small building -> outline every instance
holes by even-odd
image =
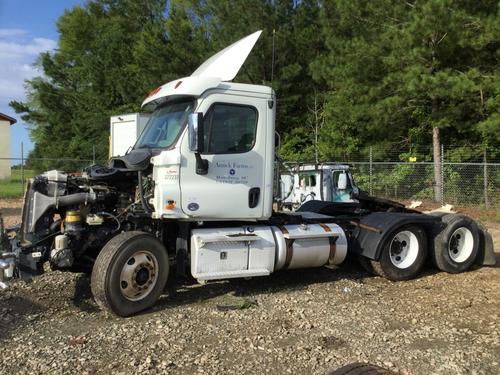
[[[10,178],[11,174],[11,162],[10,158],[11,146],[11,135],[10,126],[16,123],[15,119],[0,112],[0,179]]]

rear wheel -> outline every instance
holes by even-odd
[[[478,253],[480,239],[477,224],[471,219],[465,216],[452,214],[442,217],[442,221],[447,225],[434,239],[434,247],[432,253],[432,259],[435,265],[442,271],[450,273],[457,273],[465,271],[470,268],[475,261]]]
[[[95,300],[100,307],[121,316],[128,316],[148,308],[154,304],[161,294],[167,281],[169,271],[168,254],[162,243],[150,234],[135,231],[122,233],[111,239],[103,248],[96,259],[92,273],[91,282],[91,287]]]
[[[425,261],[427,254],[427,243],[425,231],[421,227],[413,225],[407,225],[398,229],[387,238],[383,246],[379,261],[370,260],[370,263],[374,272],[379,275],[393,281],[398,281],[412,279],[419,273]]]
[[[370,364],[362,363],[353,363],[342,367],[334,371],[329,373],[328,375],[388,375],[393,373],[378,366]]]

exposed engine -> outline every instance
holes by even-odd
[[[71,175],[55,170],[49,171],[31,179],[26,190],[22,224],[16,238],[11,239],[12,248],[19,261],[19,276],[34,275],[43,273],[43,264],[48,261],[53,269],[89,272],[99,251],[108,240],[119,231],[126,231],[138,229],[158,235],[162,228],[153,228],[155,222],[151,220],[151,208],[148,201],[152,195],[154,183],[150,177],[149,152],[134,152],[122,158],[112,159],[108,168],[95,165],[88,168],[80,175]]]

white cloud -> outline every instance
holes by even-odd
[[[27,34],[27,30],[14,28],[3,28],[5,29],[0,28],[0,37],[7,37],[18,36]]]
[[[25,94],[24,83],[24,79],[29,79],[41,73],[33,66],[29,64],[11,65],[6,65],[0,64],[4,66],[0,72],[0,101],[3,101],[4,98],[8,101],[15,99],[19,99],[24,98]]]
[[[4,105],[13,100],[25,100],[25,80],[30,79],[37,75],[41,74],[33,65],[38,56],[41,52],[53,50],[57,46],[57,42],[53,40],[45,38],[29,38],[25,31],[21,29],[0,29],[0,105]]]
[[[0,112],[4,113],[17,119],[18,123],[12,127],[12,144],[11,157],[20,157],[20,145],[23,141],[25,154],[32,149],[33,145],[28,136],[28,132],[24,123],[8,104],[11,100],[26,101],[25,80],[42,75],[33,65],[38,56],[41,52],[53,50],[57,46],[57,42],[50,39],[39,37],[34,37],[25,30],[13,28],[12,29],[0,28]]]
[[[35,57],[41,52],[54,49],[58,45],[54,40],[43,38],[35,38],[30,41],[26,43],[18,43],[0,40],[0,61],[19,59],[27,58],[34,55]]]

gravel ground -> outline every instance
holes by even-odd
[[[200,374],[244,373],[249,374],[322,374],[351,362],[365,361],[377,364],[403,374],[500,374],[500,268],[480,268],[458,275],[439,273],[430,268],[420,279],[396,283],[364,273],[354,262],[339,269],[300,270],[274,274],[270,277],[209,283],[203,286],[188,281],[183,284],[173,284],[154,308],[140,315],[125,319],[108,315],[98,309],[91,296],[88,277],[81,274],[50,272],[30,282],[15,281],[11,288],[0,293],[0,372],[7,374],[83,373]],[[15,203],[0,203],[10,225],[18,220]],[[498,224],[488,225],[493,235],[498,252],[500,238]]]

